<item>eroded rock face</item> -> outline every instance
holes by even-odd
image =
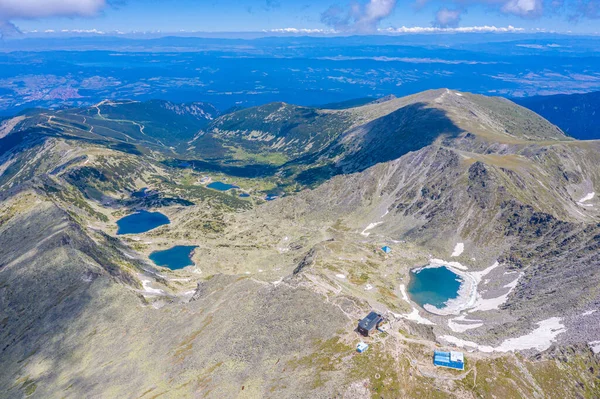
[[[295,275],[301,272],[306,268],[312,266],[310,265],[314,264],[317,253],[317,248],[313,247],[301,260],[293,271],[294,276]]]
[[[493,178],[488,172],[488,170],[484,163],[477,161],[469,169],[469,182],[468,193],[483,210],[493,205],[495,185]]]

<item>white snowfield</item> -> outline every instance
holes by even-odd
[[[600,341],[592,341],[588,343],[588,344],[595,355],[600,353]]]
[[[461,255],[464,251],[464,243],[457,243],[452,254],[451,253],[451,257],[456,257]]]
[[[406,288],[404,284],[401,284],[400,286],[401,296],[402,294],[402,299],[408,303],[410,303],[406,290]]]
[[[371,234],[367,231],[372,229],[380,224],[384,223],[382,222],[378,222],[374,223],[370,223],[360,234],[366,237],[367,237]]]
[[[395,318],[402,318],[404,319],[413,321],[419,324],[430,325],[434,325],[436,324],[427,319],[421,316],[420,317],[419,311],[415,308],[413,306],[413,309],[411,313],[406,314],[402,314],[392,313],[393,314]]]
[[[429,266],[433,267],[448,266],[461,270],[468,270],[468,267],[461,264],[462,263],[456,262],[449,262],[439,259],[434,258],[429,260]]]
[[[519,337],[506,339],[499,346],[495,347],[484,345],[480,345],[474,342],[463,340],[454,336],[446,335],[440,337],[441,339],[458,347],[470,348],[478,350],[482,352],[507,352],[534,349],[539,351],[543,351],[549,348],[559,334],[566,332],[566,328],[562,323],[560,317],[553,317],[539,322],[537,328],[528,334]],[[600,344],[598,349],[600,350]]]
[[[583,203],[592,200],[595,196],[595,192],[591,192],[591,193],[586,194],[583,198],[578,201],[579,203]]]
[[[578,205],[586,207],[591,207],[594,205],[592,204],[588,204],[585,202],[591,201],[595,196],[595,192],[592,192],[587,194],[577,202]]]
[[[461,333],[471,329],[474,329],[483,326],[483,322],[480,320],[466,319],[466,315],[464,315],[448,320],[448,325],[451,330],[455,332],[459,332]]]
[[[473,309],[469,310],[469,312],[482,311],[496,310],[497,309],[508,300],[508,298],[511,293],[518,284],[518,282],[522,274],[518,274],[520,275],[513,281],[503,286],[503,288],[509,289],[506,293],[495,298],[490,298],[484,299],[479,295]]]
[[[141,279],[142,285],[145,293],[155,295],[163,295],[165,294],[163,290],[159,289],[152,288],[150,285],[151,284],[151,280],[147,279]]]

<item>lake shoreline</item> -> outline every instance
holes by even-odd
[[[470,273],[456,267],[449,262],[436,262],[419,268],[412,269],[411,272],[416,274],[425,269],[440,268],[445,267],[460,278],[460,285],[458,289],[457,296],[446,301],[443,307],[437,307],[430,304],[425,304],[420,306],[429,313],[441,316],[455,315],[459,314],[463,311],[474,307],[477,300],[477,287],[479,282],[476,276]]]

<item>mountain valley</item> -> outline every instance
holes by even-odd
[[[26,111],[0,121],[0,337],[1,348],[0,397],[158,397],[471,398],[490,397],[555,398],[600,396],[600,205],[600,141],[576,140],[537,114],[503,98],[442,89],[346,107],[318,108],[279,103],[221,112],[208,103],[176,104],[164,101],[103,101],[89,108]],[[411,275],[420,268],[447,265],[462,280],[460,294],[444,308],[421,307],[410,298]],[[117,234],[117,220],[143,210],[162,213],[170,222],[140,234]],[[176,270],[154,265],[148,255],[179,245],[196,247],[191,254],[194,265]],[[467,359],[464,372],[435,368],[430,361],[436,349],[463,350]],[[355,332],[357,322],[373,309],[389,319],[389,330],[366,338]],[[354,350],[361,339],[371,345],[364,354]],[[223,190],[209,187],[212,181],[233,185]]]

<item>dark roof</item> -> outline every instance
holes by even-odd
[[[372,311],[364,318],[359,322],[359,328],[369,331],[375,328],[379,322],[380,323],[383,319],[383,317],[379,314],[373,311]]]

